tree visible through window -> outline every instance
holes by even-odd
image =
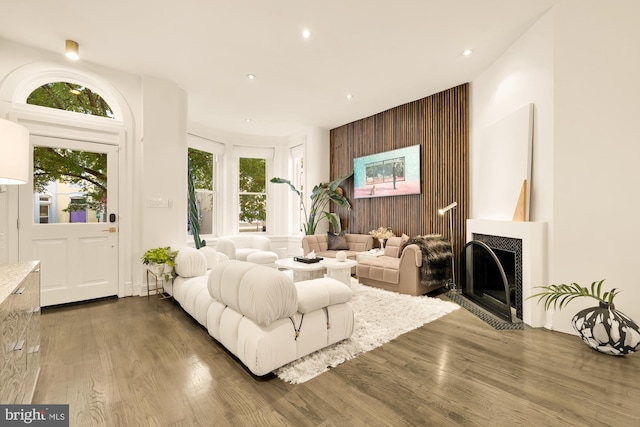
[[[266,160],[259,158],[239,158],[239,206],[240,210],[239,217],[240,225],[239,232],[260,231],[266,231],[266,202],[267,198],[266,191]]]
[[[72,222],[95,222],[106,221],[107,179],[107,155],[102,153],[36,146],[33,153],[34,163],[34,186],[35,200],[40,208],[34,222],[41,223]],[[103,97],[84,86],[67,82],[52,82],[43,85],[33,91],[26,100],[27,104],[35,105],[100,117],[114,118],[112,110]],[[42,197],[47,197],[47,202],[43,204]]]
[[[43,85],[33,91],[26,100],[27,104],[40,106],[90,115],[111,118],[115,118],[111,108],[101,96],[90,89],[81,85],[65,82],[52,82]]]
[[[213,153],[207,152],[192,148],[188,148],[189,165],[195,189],[199,223],[199,234],[213,234],[213,220],[214,204],[213,191],[214,157]],[[187,222],[187,233],[191,234],[190,221],[188,217]]]
[[[46,223],[73,222],[106,222],[107,200],[107,154],[58,148],[35,146],[33,155],[34,163],[33,175],[35,200],[42,202],[42,195],[53,194],[54,198],[50,203],[54,205],[56,215],[51,215],[51,209],[47,207]],[[43,224],[42,209],[35,221]],[[62,214],[68,219],[62,219]]]

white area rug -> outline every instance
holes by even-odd
[[[391,292],[359,284],[356,280],[352,278],[352,288],[354,294],[350,302],[354,310],[355,324],[353,334],[351,338],[338,343],[297,360],[276,370],[275,374],[281,379],[292,384],[298,384],[309,380],[347,360],[351,359],[359,354],[374,349],[406,332],[410,331],[460,308],[457,304],[426,296],[416,297]]]

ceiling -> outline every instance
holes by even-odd
[[[189,121],[226,132],[279,137],[296,135],[311,127],[333,128],[472,80],[480,74],[548,9],[561,0],[314,0],[188,0],[174,1],[142,0],[67,0],[60,2],[33,0],[0,0],[0,38],[61,54],[66,38],[79,42],[81,61],[105,66],[137,75],[150,75],[175,82],[188,93]],[[307,27],[311,32],[310,38],[304,40],[302,32]],[[474,49],[471,56],[461,56],[466,48]],[[248,80],[247,74],[257,75],[256,80]]]

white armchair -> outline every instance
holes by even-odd
[[[227,255],[232,260],[237,260],[246,261],[258,264],[275,267],[275,262],[278,258],[277,254],[271,251],[271,245],[270,241],[266,236],[250,235],[235,235],[233,236],[225,236],[218,239],[216,246],[216,250]]]

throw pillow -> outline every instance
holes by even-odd
[[[328,250],[349,250],[349,248],[344,230],[342,233],[336,234],[328,231]]]

